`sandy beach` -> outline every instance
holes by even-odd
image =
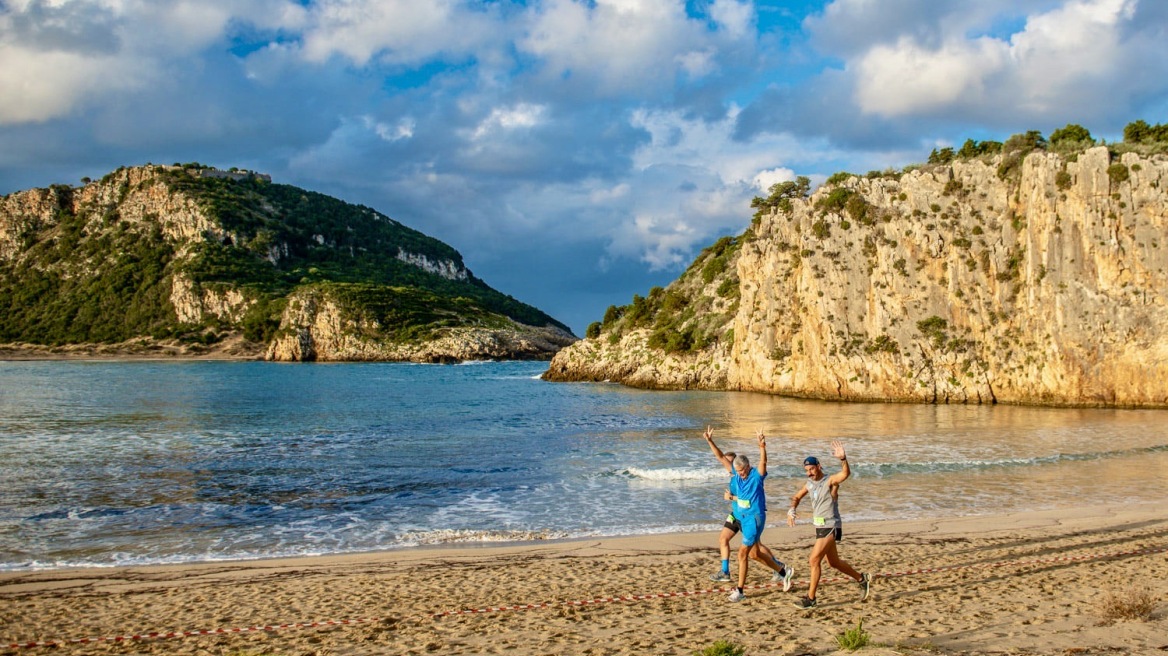
[[[53,346],[23,343],[0,343],[0,361],[134,361],[153,360],[176,361],[217,360],[263,360],[265,345],[247,341],[240,335],[230,335],[221,341],[208,345],[181,342],[177,340],[155,340],[147,337],[137,338],[118,343],[88,343]]]
[[[860,603],[855,587],[827,569],[817,608],[805,611],[794,606],[805,588],[812,527],[768,527],[763,540],[797,569],[795,588],[785,594],[759,567],[752,568],[745,602],[728,603],[724,586],[706,579],[718,564],[715,532],[489,546],[416,549],[340,556],[166,566],[0,573],[0,651],[4,654],[433,654],[691,654],[721,639],[742,645],[748,654],[826,654],[838,650],[834,638],[863,620],[873,642],[863,653],[1002,654],[1159,654],[1168,651],[1168,513],[1156,503],[966,518],[846,524],[840,555],[875,578],[870,599]],[[1110,596],[1123,600],[1134,592],[1150,595],[1155,606],[1147,620],[1109,619],[1104,602]],[[130,638],[151,632],[183,634],[176,637]]]

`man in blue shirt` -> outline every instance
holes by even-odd
[[[752,467],[748,458],[740,453],[733,461],[734,475],[732,486],[733,515],[741,524],[742,542],[738,554],[739,568],[738,585],[729,597],[730,602],[738,602],[745,598],[744,590],[750,557],[762,563],[767,564],[760,550],[760,539],[765,526],[766,516],[766,504],[764,484],[767,473],[767,458],[765,436],[761,430],[757,433],[760,455],[757,467]]]
[[[713,439],[712,427],[707,427],[704,436],[714,456],[731,476],[725,498],[732,502],[731,514],[727,518],[719,536],[719,544],[721,559],[721,570],[710,577],[711,580],[729,582],[731,578],[729,571],[730,540],[741,530],[741,524],[734,512],[736,505],[737,481],[739,477],[733,466],[736,454],[729,452],[722,452]],[[790,590],[794,574],[793,569],[777,559],[768,547],[759,540],[758,548],[763,557],[762,562],[775,571],[771,581],[781,582],[783,591]]]

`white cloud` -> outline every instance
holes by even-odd
[[[1066,0],[978,0],[974,2],[939,2],[935,0],[833,0],[824,7],[822,14],[810,16],[804,25],[816,44],[825,52],[848,61],[855,60],[877,45],[892,43],[904,36],[926,47],[935,47],[947,40],[973,39],[991,32],[1000,37],[1003,30],[1029,15],[1043,11]]]
[[[905,36],[892,46],[876,46],[856,64],[856,99],[862,111],[887,116],[897,116],[934,111],[957,103],[976,102],[985,91],[987,78],[992,77],[1008,63],[1010,57],[1006,46],[995,40],[982,38],[973,43],[951,42],[933,50],[925,48]]]
[[[1099,90],[1098,83],[1114,77],[1127,76],[1121,65],[1125,58],[1125,47],[1122,34],[1132,17],[1136,0],[1095,0],[1083,2],[1072,2],[1057,10],[1033,17],[1027,24],[1026,29],[1011,40],[1011,53],[1017,64],[1013,87],[1034,111],[1050,111],[1071,100],[1079,100],[1085,91],[1093,95]],[[1124,84],[1120,78],[1111,82]]]
[[[675,268],[688,262],[692,244],[703,236],[678,216],[636,215],[631,220],[621,225],[613,237],[612,246],[607,250],[610,254],[628,256],[639,250],[640,259],[649,265],[652,270]]]
[[[97,95],[125,92],[143,88],[157,73],[149,62],[132,60],[122,57],[99,57],[84,53],[64,52],[44,52],[0,44],[0,125],[41,122],[67,115],[88,98]]]
[[[701,78],[715,71],[716,69],[715,53],[710,50],[692,51],[678,54],[675,59],[681,69],[691,78]]]
[[[752,2],[739,2],[735,0],[714,0],[709,9],[709,14],[718,27],[733,39],[752,38],[755,19],[755,11]]]
[[[775,165],[784,158],[799,156],[800,150],[789,137],[769,135],[748,143],[734,141],[732,137],[737,111],[732,109],[720,121],[706,122],[687,117],[678,111],[652,111],[643,109],[632,113],[631,124],[647,131],[650,137],[633,155],[633,171],[626,177],[629,193],[614,200],[615,225],[608,230],[611,240],[608,251],[612,257],[637,257],[656,270],[680,266],[691,260],[694,250],[719,234],[741,232],[749,221],[749,201],[763,180],[793,179],[793,171]]]
[[[120,6],[119,12],[125,25],[125,39],[134,49],[172,55],[196,53],[223,40],[238,22],[263,31],[300,30],[307,24],[308,14],[304,7],[292,0],[249,0],[243,3],[236,0],[127,0],[120,2],[111,0],[110,4]]]
[[[148,62],[130,62],[118,52],[121,45],[114,15],[106,8],[94,6],[52,5],[29,1],[12,2],[0,15],[0,124],[39,122],[65,115],[90,95],[108,88],[117,93],[143,85],[152,71]]]
[[[793,170],[788,168],[776,168],[759,172],[752,180],[753,186],[760,192],[767,194],[773,185],[783,182],[794,181],[797,176]]]
[[[409,117],[401,119],[393,124],[388,124],[378,121],[366,115],[362,120],[365,126],[372,131],[380,138],[385,141],[391,142],[411,138],[414,134],[416,123],[414,119]]]
[[[710,67],[701,54],[707,47],[701,26],[687,18],[684,3],[676,0],[597,0],[592,6],[571,0],[549,0],[531,11],[527,35],[518,40],[517,45],[521,50],[539,57],[547,75],[552,78],[588,81],[603,93],[654,91],[672,86],[674,73],[688,65],[690,74],[707,72]]]
[[[631,186],[627,183],[621,183],[609,187],[605,187],[591,190],[588,195],[588,199],[591,204],[600,205],[610,203],[616,200],[627,198],[631,190]]]
[[[634,166],[642,170],[661,165],[682,166],[696,166],[709,171],[719,179],[734,184],[750,183],[759,172],[772,167],[777,161],[801,154],[802,150],[792,138],[780,135],[768,135],[749,142],[737,142],[732,138],[737,109],[732,107],[721,120],[710,122],[687,116],[676,110],[637,110],[632,114],[631,124],[650,133],[651,140],[637,149],[633,159]]]
[[[506,131],[523,128],[530,128],[540,124],[546,108],[541,105],[526,103],[521,103],[509,108],[495,108],[477,127],[470,138],[478,140],[500,129]]]
[[[962,32],[929,33],[928,39],[916,34],[902,34],[889,41],[874,44],[848,64],[854,74],[856,103],[863,112],[889,117],[928,115],[1012,112],[1016,115],[1041,117],[1098,95],[1102,84],[1123,93],[1129,82],[1122,79],[1121,64],[1126,58],[1124,36],[1136,8],[1136,0],[1076,0],[1028,17],[1022,29],[1013,35],[968,37]],[[981,28],[988,29],[993,16],[979,15]],[[974,28],[967,15],[956,22]]]
[[[154,2],[145,0],[60,0],[54,3],[25,0],[10,2],[0,18],[0,125],[42,122],[67,116],[89,103],[120,98],[130,92],[148,92],[169,78],[168,67],[199,65],[188,62],[213,44],[224,42],[234,21],[248,22],[263,29],[278,29],[299,24],[304,10],[287,0],[259,0],[238,8],[227,0]]]
[[[304,55],[310,61],[321,62],[334,55],[342,55],[362,67],[374,58],[392,64],[417,64],[445,54],[463,55],[470,52],[500,32],[501,25],[487,14],[469,10],[465,4],[454,0],[429,0],[421,3],[411,0],[323,0],[312,5],[310,24],[303,35]]]
[[[721,234],[737,234],[746,228],[750,219],[750,198],[761,190],[759,184],[794,178],[793,172],[780,164],[788,157],[807,156],[789,136],[766,136],[751,144],[732,140],[736,111],[729,111],[718,121],[704,122],[678,110],[639,110],[628,115],[628,122],[647,137],[631,154],[627,168],[615,157],[581,177],[562,176],[553,181],[525,179],[521,182],[494,187],[500,168],[487,168],[484,160],[505,164],[510,159],[538,159],[528,169],[565,168],[578,151],[563,153],[558,144],[572,148],[589,147],[591,139],[558,141],[548,150],[541,145],[545,138],[557,139],[555,129],[588,132],[588,128],[559,125],[539,106],[517,104],[485,112],[487,117],[463,136],[480,156],[465,165],[478,167],[480,174],[445,179],[427,195],[448,200],[457,196],[465,207],[474,207],[478,213],[472,220],[464,210],[458,217],[458,230],[477,249],[507,248],[527,235],[540,234],[560,244],[605,243],[605,262],[638,261],[657,272],[679,268],[692,261],[693,253]],[[531,140],[525,133],[538,126],[541,138]],[[516,154],[509,147],[525,148]]]
[[[149,27],[136,34],[126,36],[130,47],[137,50],[160,55],[196,52],[223,37],[227,26],[232,17],[231,9],[211,3],[194,3],[181,1],[165,3],[142,3],[132,7],[132,11],[123,15],[122,19],[128,31],[136,27]]]

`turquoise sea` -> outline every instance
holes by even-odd
[[[782,524],[785,499],[800,486],[804,455],[828,456],[831,439],[843,439],[854,467],[841,501],[845,522],[997,513],[1079,505],[1168,499],[1168,415],[1166,411],[827,403],[747,393],[649,392],[608,384],[565,384],[540,381],[546,363],[471,363],[460,365],[358,364],[281,364],[257,362],[0,362],[0,570],[179,562],[379,550],[412,546],[716,530],[727,509],[721,493],[727,479],[700,436],[708,423],[722,448],[756,455],[754,432],[763,428],[770,437],[770,527]]]

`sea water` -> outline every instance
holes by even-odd
[[[0,362],[0,570],[162,563],[369,551],[411,546],[716,530],[729,507],[721,496],[728,479],[701,436],[709,424],[720,447],[757,458],[756,430],[768,434],[770,526],[784,522],[786,499],[802,485],[802,457],[816,455],[834,472],[829,442],[842,439],[854,471],[840,499],[845,521],[947,517],[1168,498],[1168,412],[1155,410],[1062,409],[1004,406],[841,404],[748,393],[642,391],[611,384],[551,383],[539,380],[546,363],[390,364],[282,364],[258,362]]]

